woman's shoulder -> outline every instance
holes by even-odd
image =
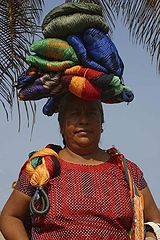
[[[134,170],[140,173],[141,172],[142,172],[139,166],[133,161],[129,159],[124,155],[126,154],[124,154],[120,151],[114,146],[110,148],[109,148],[105,151],[107,151],[107,154],[108,152],[110,156],[113,157],[114,160],[117,160],[117,163],[120,158],[120,160],[125,159],[123,160],[127,163],[127,167],[131,170]]]
[[[59,145],[55,144],[48,144],[44,147],[46,148],[50,148],[56,152],[57,153],[59,153],[62,149],[63,148]]]

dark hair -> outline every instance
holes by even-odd
[[[61,102],[60,100],[58,115],[58,120],[61,127],[62,125],[64,114],[66,110],[66,106],[68,106],[69,102],[73,100],[71,99],[74,95],[74,97],[76,96],[71,93],[67,93],[63,98],[62,96]],[[103,125],[104,121],[104,116],[102,104],[100,100],[95,101],[97,102],[97,105],[101,115],[101,122]]]

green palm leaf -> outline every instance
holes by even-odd
[[[142,44],[147,50],[150,53],[151,57],[156,59],[158,72],[159,71],[160,73],[160,1],[158,0],[133,0],[119,1],[118,5],[116,0],[110,0],[111,5],[112,9],[117,10],[118,8],[118,12],[122,11],[123,19],[125,24],[128,28],[132,37],[132,39],[135,39],[138,44]],[[104,0],[100,1],[104,2]]]
[[[14,84],[16,80],[18,75],[27,67],[26,60],[26,56],[29,51],[29,47],[35,36],[39,30],[38,26],[40,21],[43,3],[43,0],[0,0],[0,101],[4,107],[4,102],[6,102],[12,107],[13,103],[13,99],[14,95],[17,95],[14,89]],[[33,113],[33,107],[31,107],[31,112]]]

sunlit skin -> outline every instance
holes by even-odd
[[[101,114],[96,101],[87,101],[80,99],[77,97],[73,97],[72,101],[66,107],[61,128],[61,132],[64,137],[66,144],[66,148],[60,152],[60,156],[66,157],[67,161],[69,156],[74,158],[74,161],[77,161],[80,157],[83,164],[84,159],[96,160],[100,159],[104,161],[108,158],[108,154],[104,150],[100,149],[98,145],[102,131],[102,123]],[[97,164],[99,163],[94,163]]]

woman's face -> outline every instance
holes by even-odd
[[[62,123],[61,124],[61,133],[63,134],[66,144],[66,146],[74,152],[77,153],[85,154],[89,154],[90,153],[98,147],[98,145],[100,138],[102,126],[102,122],[100,110],[97,102],[95,101],[86,101],[81,99],[77,97],[73,97],[72,101],[66,106],[64,114]]]

